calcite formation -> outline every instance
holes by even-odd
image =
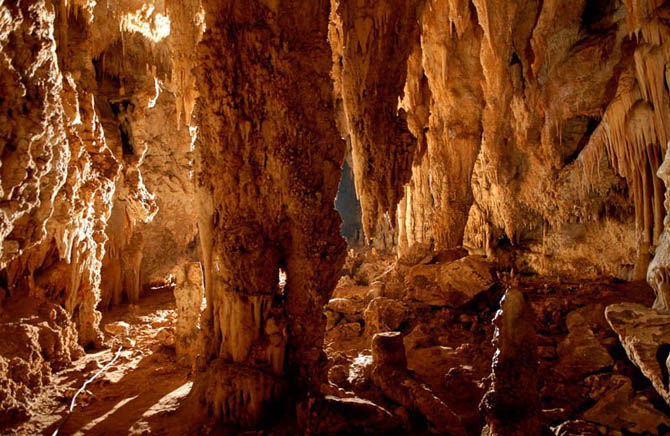
[[[333,207],[345,148],[335,129],[329,75],[331,58],[327,40],[329,4],[321,0],[313,2],[253,2],[211,1],[204,4],[207,29],[198,47],[199,57],[196,73],[200,86],[196,114],[199,124],[196,145],[200,155],[197,176],[200,208],[199,226],[207,304],[201,323],[206,333],[204,355],[206,389],[205,400],[215,415],[228,422],[259,423],[267,404],[281,400],[288,384],[298,398],[319,390],[325,359],[322,348],[324,326],[323,305],[328,301],[344,259],[345,242],[339,234],[340,220]],[[284,287],[279,286],[279,269],[287,275]]]
[[[530,434],[598,431],[661,433],[670,422],[656,406],[669,398],[667,330],[670,305],[670,121],[670,4],[660,0],[283,0],[17,0],[0,2],[0,334],[0,431],[5,432],[48,403],[50,377],[93,348],[121,344],[124,349],[143,346],[133,336],[145,298],[167,292],[177,308],[141,334],[193,380],[193,391],[186,402],[211,422],[198,422],[200,432],[254,427],[286,433],[325,434],[349,433]]]
[[[200,262],[192,262],[174,269],[175,286],[174,293],[177,307],[176,350],[178,355],[187,356],[187,361],[194,361],[197,356],[199,351],[200,329],[200,317],[204,295],[204,288],[202,268]]]
[[[539,433],[541,426],[540,405],[537,389],[537,379],[538,363],[534,325],[534,314],[531,307],[527,304],[525,297],[518,289],[508,289],[501,302],[501,307],[494,320],[496,328],[493,340],[494,345],[497,349],[492,361],[491,386],[483,398],[480,407],[485,415],[487,424],[482,432],[488,435],[515,435]]]
[[[625,303],[609,306],[606,310],[606,317],[613,329],[619,336],[621,343],[632,361],[652,383],[654,387],[662,396],[669,405],[670,403],[670,377],[668,377],[670,352],[668,345],[670,341],[670,315],[662,314],[638,304]]]

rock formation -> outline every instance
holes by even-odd
[[[83,411],[72,422],[96,415],[92,422],[65,425],[75,411],[63,412],[62,385],[84,377],[93,352],[120,346],[123,354],[107,383],[134,383],[132,373],[159,363],[187,381],[171,380],[169,393],[119,406],[118,417],[146,401],[146,412],[120,432],[238,432],[246,428],[300,434],[485,434],[662,433],[669,430],[670,299],[670,4],[660,0],[310,0],[58,0],[0,1],[0,338],[0,433],[96,432],[111,410]],[[111,397],[101,386],[82,391],[85,407],[103,407]],[[198,413],[170,428],[167,402]]]
[[[536,341],[534,329],[534,315],[523,294],[518,289],[509,289],[501,302],[501,308],[493,321],[496,326],[493,341],[497,349],[492,361],[491,385],[488,392],[484,395],[480,406],[486,417],[487,425],[481,434],[489,435],[519,435],[540,433],[541,423],[538,407],[540,403],[537,391],[537,370]]]
[[[329,4],[324,0],[313,2],[263,2],[212,1],[205,3],[206,30],[198,49],[199,58],[196,72],[200,94],[197,105],[199,166],[197,170],[198,196],[201,206],[199,220],[207,303],[201,326],[205,332],[205,400],[212,412],[223,420],[251,425],[259,423],[268,404],[290,397],[302,400],[309,393],[317,392],[322,378],[325,359],[322,348],[325,319],[322,306],[328,301],[343,262],[345,243],[339,234],[340,220],[333,207],[345,148],[335,129],[329,76],[330,56],[327,38]],[[279,269],[287,275],[284,287],[279,287]]]

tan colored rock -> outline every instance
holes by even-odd
[[[204,290],[203,275],[200,262],[190,262],[173,270],[175,282],[174,292],[177,308],[176,345],[176,351],[178,355],[187,356],[192,360],[199,354],[200,326],[200,317],[203,304]]]
[[[469,344],[464,344],[457,348],[441,346],[432,346],[424,348],[416,348],[407,350],[407,356],[408,368],[423,377],[435,377],[436,374],[447,374],[448,371],[461,365],[471,364],[472,357]]]
[[[31,414],[29,404],[50,384],[53,373],[68,368],[72,361],[83,355],[83,350],[78,344],[77,330],[66,311],[61,307],[50,302],[35,298],[13,299],[0,306],[0,335],[3,339],[0,343],[0,426],[3,430],[16,425],[30,418]],[[17,318],[23,321],[16,322]]]
[[[356,189],[361,202],[363,227],[368,238],[375,236],[377,230],[393,225],[396,205],[402,196],[402,184],[409,179],[416,140],[409,131],[405,111],[398,111],[398,99],[402,94],[407,74],[406,63],[413,44],[418,38],[419,0],[404,0],[393,3],[381,1],[372,1],[364,4],[337,0],[331,0],[330,10],[329,39],[332,52],[332,70],[339,128],[342,137],[346,138],[351,145]]]
[[[177,341],[174,329],[167,327],[163,327],[165,328],[160,328],[156,334],[156,338],[162,346],[169,348],[174,348]]]
[[[125,337],[129,335],[129,331],[130,327],[128,323],[123,321],[119,321],[115,322],[106,324],[104,328],[105,332],[114,336]]]
[[[409,308],[403,303],[399,301],[382,297],[375,297],[368,305],[363,313],[363,318],[365,323],[366,333],[372,336],[377,333],[389,331],[397,330],[408,317],[410,313]]]
[[[352,319],[359,319],[365,310],[366,304],[364,300],[357,298],[332,298],[325,307],[326,311],[330,311],[342,314]]]
[[[590,373],[594,373],[615,363],[606,348],[602,346],[590,328],[587,321],[582,315],[577,312],[571,312],[567,317],[567,324],[569,332],[568,336],[558,345],[557,350],[559,360],[555,370],[570,379],[577,379]]]
[[[411,268],[408,274],[408,298],[434,306],[460,307],[469,302],[479,294],[491,288],[494,283],[492,272],[492,265],[481,256],[469,256],[445,265],[441,264],[419,265]]]
[[[619,337],[619,339],[629,358],[651,382],[658,393],[670,404],[670,390],[667,385],[670,381],[668,376],[670,351],[665,344],[670,343],[670,315],[664,314],[638,304],[630,303],[622,303],[606,307],[605,314],[608,322]]]
[[[323,349],[325,322],[323,306],[328,302],[339,277],[347,245],[339,234],[341,220],[333,208],[346,146],[337,132],[334,118],[330,72],[332,55],[328,40],[329,2],[243,2],[209,0],[202,2],[206,31],[196,50],[195,74],[199,95],[196,106],[197,138],[195,144],[194,172],[197,183],[198,224],[207,302],[200,324],[206,334],[197,384],[211,413],[222,421],[250,425],[259,424],[268,404],[301,398],[318,391],[327,374]],[[286,284],[280,288],[278,278],[280,268],[286,275]],[[281,386],[290,385],[290,397]],[[243,376],[233,377],[235,371],[244,372]]]
[[[666,313],[670,312],[670,231],[668,228],[670,225],[670,221],[666,215],[664,222],[664,228],[657,245],[655,255],[649,265],[646,277],[648,282],[654,289],[656,293],[656,298],[653,307],[657,311]],[[670,191],[667,190],[670,185],[670,151],[666,151],[665,157],[656,174],[658,178],[662,180],[666,187],[665,202],[664,201],[666,212],[670,209]]]

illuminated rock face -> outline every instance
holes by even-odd
[[[154,41],[131,26],[121,25],[124,18],[147,6],[141,1],[111,2],[27,0],[0,5],[0,51],[2,58],[0,86],[3,90],[0,148],[2,152],[1,182],[0,257],[2,295],[11,305],[21,301],[35,301],[35,311],[45,300],[63,307],[70,319],[59,323],[56,339],[71,346],[73,341],[87,347],[101,344],[100,309],[113,299],[111,290],[117,277],[102,265],[117,264],[110,269],[139,269],[143,247],[158,251],[147,231],[143,245],[137,243],[142,235],[134,235],[128,223],[151,220],[157,213],[159,203],[177,203],[177,199],[165,196],[158,199],[145,188],[141,168],[146,157],[156,178],[165,178],[167,171],[159,174],[161,155],[164,167],[177,160],[173,177],[188,181],[188,170],[180,157],[190,154],[191,138],[188,127],[178,130],[176,113],[190,111],[194,97],[193,81],[183,71],[190,69],[187,59],[197,38],[196,7],[183,2],[157,2],[140,21],[153,22],[173,7],[190,18],[172,20],[171,28],[178,42],[166,37]],[[184,252],[195,231],[195,212],[186,208],[177,246],[174,252]],[[128,279],[113,291],[120,294],[121,285],[129,297],[137,298],[141,283]],[[161,126],[174,137],[166,143],[155,133]],[[40,360],[54,361],[47,351],[42,350]],[[76,352],[58,355],[63,364]],[[184,188],[174,196],[182,197],[193,188]],[[165,156],[174,147],[173,159]]]
[[[486,1],[429,0],[367,3],[332,2],[330,40],[333,50],[333,76],[340,131],[351,142],[353,166],[367,236],[388,239],[382,226],[391,220],[400,256],[416,244],[426,244],[437,251],[462,245],[492,254],[503,240],[523,249],[517,252],[517,267],[538,273],[598,276],[606,273],[624,278],[641,278],[662,230],[664,185],[654,176],[667,140],[664,38],[668,30],[662,18],[668,13],[660,4],[600,2],[597,7],[587,2],[507,2],[502,6]]]

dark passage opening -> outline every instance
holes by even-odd
[[[363,234],[360,203],[356,195],[353,171],[345,159],[342,169],[342,174],[337,196],[335,202],[335,208],[339,213],[342,219],[341,234],[347,241],[350,246],[361,245],[364,239]]]

